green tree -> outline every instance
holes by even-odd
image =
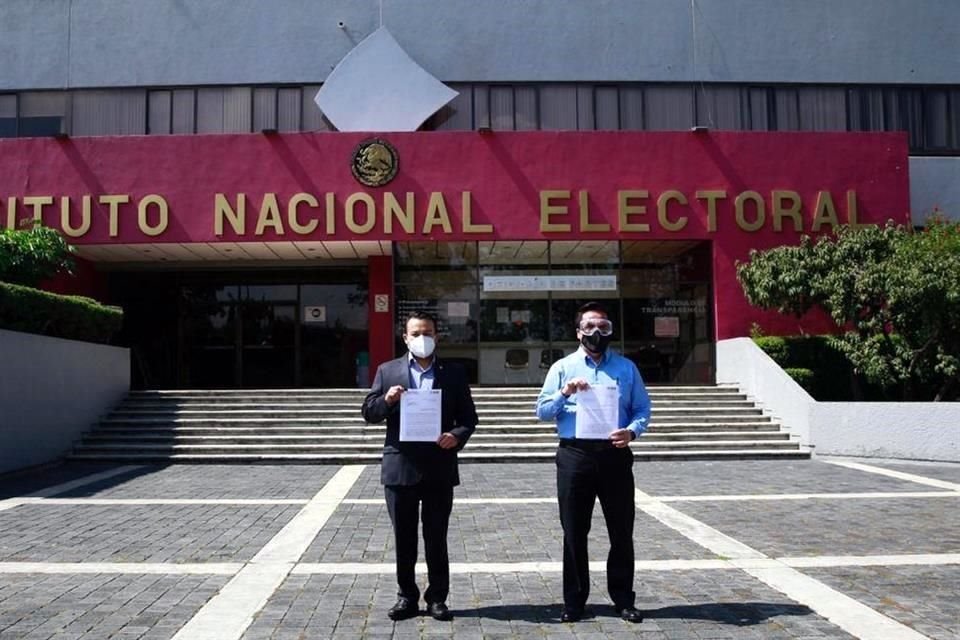
[[[0,281],[34,287],[61,272],[72,273],[74,262],[71,248],[56,230],[31,222],[28,227],[21,229],[0,229]]]
[[[805,235],[798,246],[780,247],[765,251],[752,251],[747,263],[737,263],[738,278],[751,305],[800,316],[816,306],[828,313],[841,331],[831,342],[869,382],[885,387],[902,386],[904,398],[913,398],[918,386],[937,386],[936,400],[949,399],[956,392],[960,370],[960,237],[957,225],[934,219],[921,233],[890,223],[883,227],[839,228],[834,236],[823,236],[815,242]]]

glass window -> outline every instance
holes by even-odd
[[[198,133],[246,133],[251,131],[252,121],[252,91],[250,87],[231,87],[229,88],[204,88],[198,89],[197,94],[196,124]]]
[[[332,128],[328,122],[323,116],[321,111],[314,100],[316,95],[319,91],[321,85],[304,85],[302,92],[302,131],[326,131]]]
[[[245,285],[239,288],[242,299],[249,301],[297,301],[297,286],[292,284],[270,284],[268,285]]]
[[[925,149],[945,149],[951,146],[951,135],[950,91],[938,89],[927,89],[924,96],[925,115],[924,119],[926,126],[924,141]]]
[[[277,129],[277,88],[259,87],[253,90],[253,129],[255,132],[265,129]]]
[[[490,118],[491,128],[495,130],[511,130],[515,129],[515,119],[514,92],[512,86],[492,86],[489,90]]]
[[[46,92],[25,92],[19,95],[19,112],[18,136],[48,136],[67,131],[64,121],[67,113],[67,97],[65,92],[53,91]]]
[[[196,92],[192,89],[182,89],[180,90],[174,90],[172,96],[172,110],[171,133],[176,134],[193,134],[196,130],[196,115],[195,111],[196,97]]]
[[[535,130],[539,129],[538,109],[538,99],[536,87],[526,86],[519,86],[515,88],[514,95],[516,113],[515,114],[515,130]]]
[[[277,103],[277,129],[282,132],[299,131],[301,127],[301,92],[300,88],[282,88],[278,90]]]
[[[626,130],[642,130],[644,126],[643,116],[644,112],[643,104],[644,102],[643,89],[635,86],[625,86],[620,88],[619,95],[619,127],[614,127]]]
[[[165,90],[160,91],[151,91],[148,95],[148,115],[147,134],[167,134],[171,133],[172,109],[172,92]]]
[[[541,88],[540,93],[539,115],[541,128],[549,130],[576,130],[578,126],[578,112],[577,89],[576,84],[559,85],[548,85]]]
[[[800,130],[800,117],[797,90],[794,88],[787,88],[782,87],[774,89],[774,98],[775,130],[782,131],[795,131]]]
[[[13,137],[17,135],[17,96],[14,94],[0,94],[0,137]]]
[[[697,115],[696,124],[716,129],[740,130],[745,128],[743,124],[742,91],[738,86],[703,86],[697,91],[696,98]]]
[[[474,130],[473,117],[473,89],[471,84],[465,84],[447,83],[450,88],[459,92],[455,97],[428,120],[425,128],[431,130]]]
[[[805,87],[798,89],[798,106],[801,126],[803,130],[812,131],[847,131],[847,115],[846,92],[843,88],[833,87]]]
[[[147,96],[145,90],[131,89],[111,89],[109,90],[77,90],[73,92],[70,102],[72,106],[71,133],[75,135],[143,135],[146,131]]]
[[[644,95],[645,117],[645,130],[665,130],[680,131],[690,129],[694,123],[694,98],[692,88],[685,86],[651,86],[646,88]]]
[[[749,88],[749,126],[750,130],[759,131],[765,131],[773,129],[770,116],[772,103],[770,90],[765,88]]]
[[[432,242],[401,242],[393,244],[397,270],[395,287],[396,305],[396,352],[400,354],[407,351],[402,336],[407,318],[413,311],[424,311],[432,314],[437,320],[438,340],[444,359],[462,364],[473,384],[478,381],[478,329],[479,316],[477,272],[477,246],[475,242],[436,243]]]
[[[549,276],[549,243],[545,241],[488,241],[478,243],[478,256],[480,267],[480,384],[536,384],[542,381],[543,373],[538,367],[540,352],[549,348],[549,290],[538,283],[537,276]],[[510,283],[506,289],[495,285],[497,281]]]
[[[605,87],[601,86],[596,88],[594,93],[595,109],[595,129],[602,130],[616,130],[620,129],[619,101],[619,92],[617,87]]]
[[[623,353],[636,363],[646,382],[676,382],[699,383],[712,382],[712,340],[709,328],[711,304],[709,294],[711,271],[709,243],[694,241],[683,241],[658,243],[639,241],[623,242],[623,268],[621,272],[621,284],[623,311]]]

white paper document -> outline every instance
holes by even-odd
[[[576,392],[577,404],[575,427],[575,438],[580,439],[608,439],[611,432],[618,428],[619,395],[617,385],[592,385],[589,389]]]
[[[441,433],[442,389],[408,389],[400,397],[400,442],[436,442]]]

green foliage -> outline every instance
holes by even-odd
[[[798,336],[777,337],[771,336],[753,339],[755,343],[796,380],[815,398],[822,401],[841,401],[851,399],[852,366],[843,354],[833,346],[833,336]],[[796,375],[803,376],[805,381],[801,382],[793,373],[794,369],[811,371],[810,379],[802,373]],[[883,398],[872,389],[868,388],[864,391],[878,398]]]
[[[805,368],[785,368],[784,370],[791,378],[812,395],[814,391],[814,383],[815,375],[812,370]]]
[[[116,332],[120,329],[122,321],[122,309],[102,305],[92,299],[79,296],[63,296],[23,286],[0,282],[0,329],[5,329],[98,343],[109,343]]]
[[[751,251],[749,262],[737,264],[738,278],[749,301],[755,306],[800,315],[817,306],[828,313],[842,333],[828,340],[832,348],[846,357],[856,373],[881,388],[899,389],[905,399],[913,399],[923,392],[937,400],[952,398],[960,388],[960,225],[933,219],[922,232],[889,223],[885,227],[839,228],[834,236],[824,236],[815,242],[804,236],[798,246],[780,247],[763,252]]]
[[[28,227],[21,229],[0,229],[0,281],[29,286],[33,287],[61,272],[71,273],[74,265],[71,248],[56,230],[29,221]]]
[[[753,338],[754,342],[781,367],[785,367],[788,361],[789,349],[785,338],[777,336],[763,336],[765,337]]]

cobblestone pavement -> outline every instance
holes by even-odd
[[[551,464],[463,465],[449,535],[452,575],[449,603],[455,620],[443,623],[424,616],[396,623],[385,616],[395,597],[392,535],[376,467],[270,466],[144,466],[66,465],[14,476],[0,476],[0,640],[152,639],[279,640],[342,638],[625,638],[671,639],[960,638],[960,465],[820,459],[810,461],[636,462],[637,512],[635,531],[637,605],[646,612],[643,624],[631,625],[616,618],[607,597],[603,566],[608,546],[601,509],[596,507],[590,539],[592,588],[587,618],[577,624],[561,624],[561,537],[555,500],[555,469]]]

